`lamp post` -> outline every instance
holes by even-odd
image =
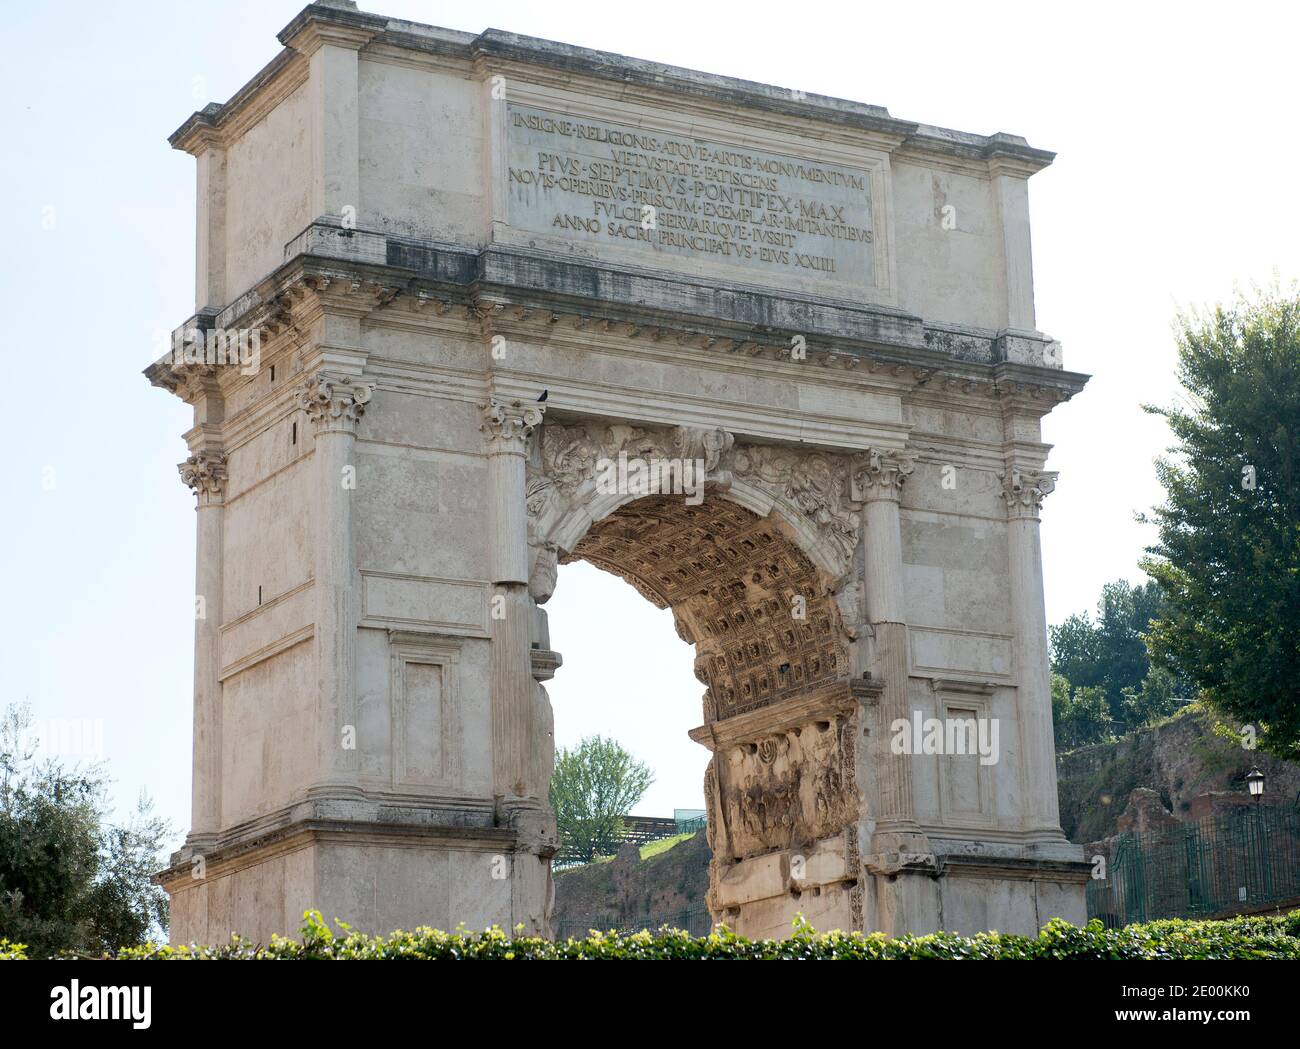
[[[1255,814],[1252,818],[1254,825],[1253,841],[1251,845],[1251,851],[1258,854],[1258,859],[1253,861],[1253,865],[1258,872],[1265,892],[1271,891],[1271,871],[1268,865],[1267,854],[1267,847],[1264,841],[1265,832],[1259,803],[1264,792],[1265,784],[1265,774],[1256,766],[1245,776],[1250,795],[1255,799],[1255,804],[1251,807]]]
[[[1256,765],[1247,775],[1246,780],[1249,792],[1258,804],[1263,794],[1265,785],[1265,774],[1260,771]]]

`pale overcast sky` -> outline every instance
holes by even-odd
[[[1063,341],[1066,368],[1094,375],[1087,389],[1045,422],[1060,483],[1044,509],[1043,538],[1049,622],[1094,605],[1101,584],[1116,577],[1141,578],[1136,563],[1149,537],[1132,516],[1160,498],[1151,463],[1167,442],[1162,423],[1140,413],[1141,401],[1167,402],[1175,391],[1170,321],[1178,307],[1225,299],[1235,286],[1300,275],[1295,12],[1280,4],[796,3],[441,2],[371,0],[366,9],[472,32],[493,27],[888,107],[893,116],[975,132],[1011,131],[1060,156],[1030,183],[1039,328]],[[189,815],[194,500],[175,475],[191,411],[139,374],[156,353],[154,332],[176,326],[193,312],[194,162],[164,140],[196,107],[226,99],[277,52],[276,34],[302,7],[296,0],[7,4],[5,61],[0,68],[0,187],[9,239],[0,259],[7,497],[1,518],[0,703],[29,700],[38,718],[103,718],[105,752],[121,804],[145,787],[181,832]],[[616,737],[655,768],[658,779],[639,811],[658,815],[700,804],[705,752],[684,735],[701,720],[699,685],[669,619],[620,581],[582,565],[564,569],[550,609],[554,642],[567,662],[550,686],[561,744],[595,731]]]

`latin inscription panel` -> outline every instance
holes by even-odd
[[[646,264],[671,269],[674,256],[740,266],[765,279],[793,277],[871,287],[875,285],[871,176],[866,170],[649,130],[511,105],[507,111],[508,222],[515,229],[603,246],[647,251]]]

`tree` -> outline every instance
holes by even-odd
[[[142,944],[166,929],[167,904],[164,892],[150,883],[150,875],[162,866],[160,851],[171,830],[166,822],[153,816],[149,799],[141,797],[135,817],[123,827],[105,823],[106,783],[99,767],[66,769],[52,760],[36,761],[37,743],[28,736],[30,718],[24,708],[9,707],[0,723],[0,938],[27,944],[32,958],[66,952],[98,952]]]
[[[1274,288],[1205,314],[1181,317],[1178,328],[1179,375],[1189,406],[1145,409],[1166,419],[1176,441],[1171,457],[1157,461],[1157,473],[1167,496],[1164,504],[1152,512],[1159,537],[1143,567],[1160,584],[1166,603],[1149,637],[1153,656],[1163,667],[1194,682],[1212,709],[1257,729],[1260,746],[1281,757],[1300,757],[1300,413],[1300,297]]]
[[[1052,656],[1051,664],[1053,673],[1063,677],[1071,687],[1099,687],[1105,679],[1105,661],[1101,646],[1102,635],[1086,612],[1069,616],[1060,624],[1049,628]]]
[[[1145,637],[1163,605],[1162,592],[1154,580],[1135,586],[1122,579],[1103,585],[1095,623],[1087,613],[1073,615],[1050,629],[1053,673],[1066,681],[1067,702],[1056,716],[1071,718],[1073,727],[1066,733],[1056,732],[1057,746],[1063,748],[1097,742],[1117,732],[1128,732],[1168,714],[1193,694],[1192,685],[1166,671],[1151,667]]]
[[[1159,588],[1152,580],[1135,587],[1122,579],[1103,586],[1098,608],[1100,642],[1105,659],[1102,684],[1113,711],[1122,705],[1121,698],[1126,690],[1141,689],[1150,669],[1150,662],[1144,636],[1158,613],[1162,602]]]
[[[654,780],[651,771],[614,740],[593,736],[583,739],[575,750],[559,749],[549,792],[551,806],[555,812],[561,843],[568,856],[587,863],[598,855],[616,850],[623,831],[622,820],[641,799]]]
[[[1070,682],[1062,675],[1053,673],[1051,680],[1051,694],[1056,745],[1059,749],[1067,750],[1102,741],[1110,737],[1110,716],[1104,692],[1098,687],[1083,687],[1072,690]]]

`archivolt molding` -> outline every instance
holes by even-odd
[[[896,453],[873,451],[856,456],[737,442],[727,430],[683,427],[662,429],[584,422],[568,425],[549,423],[543,428],[530,468],[527,489],[530,543],[539,549],[550,543],[570,551],[592,525],[637,496],[599,492],[597,485],[597,464],[603,459],[616,460],[621,453],[646,460],[695,459],[705,463],[704,485],[711,496],[723,495],[763,516],[772,511],[800,541],[799,545],[833,581],[843,579],[850,571],[862,524],[860,511],[867,494],[863,481],[882,458],[895,462]],[[912,471],[909,457],[902,476]]]

